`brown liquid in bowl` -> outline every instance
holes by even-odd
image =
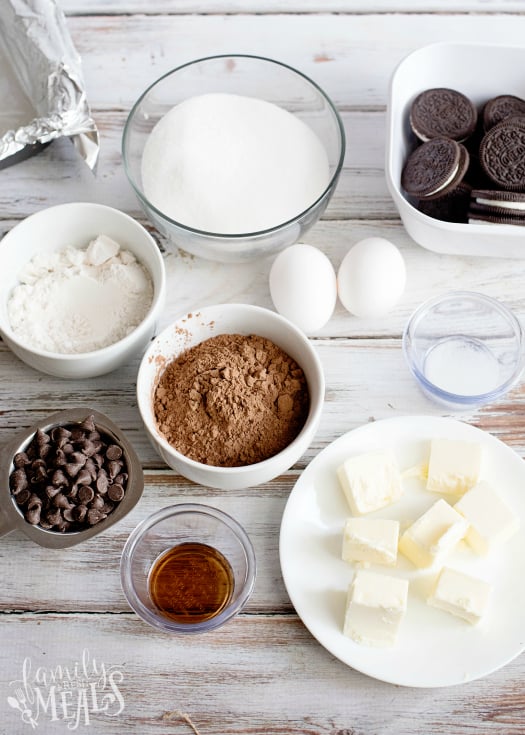
[[[150,598],[164,616],[179,623],[193,624],[204,621],[217,615],[229,604],[234,588],[234,578],[233,571],[227,559],[216,549],[200,542],[186,542],[173,547],[157,559],[150,572],[149,586]]]

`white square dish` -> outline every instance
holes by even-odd
[[[421,92],[432,87],[447,87],[455,89],[468,96],[479,109],[487,100],[498,95],[510,94],[525,98],[525,47],[509,47],[496,45],[437,43],[416,50],[403,59],[395,70],[391,79],[388,104],[385,172],[388,187],[407,232],[418,244],[432,251],[449,254],[525,258],[525,229],[516,225],[451,223],[432,218],[417,210],[401,191],[400,182],[402,168],[408,155],[415,146],[415,137],[409,127],[409,113],[411,102]]]

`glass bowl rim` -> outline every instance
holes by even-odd
[[[268,57],[252,54],[220,54],[201,57],[177,66],[160,76],[145,89],[133,105],[127,117],[122,136],[121,151],[126,176],[140,202],[164,221],[190,233],[219,241],[231,240],[238,241],[248,238],[252,239],[269,235],[294,224],[321,203],[336,183],[343,166],[346,149],[346,138],[344,126],[340,115],[335,105],[325,91],[307,75],[288,64]],[[197,228],[181,223],[167,215],[150,202],[138,186],[131,173],[125,149],[127,139],[132,120],[140,104],[153,88],[170,76],[183,69],[204,62],[221,59],[238,59],[236,58],[256,60],[270,63],[288,70],[300,77],[317,90],[326,101],[335,118],[340,136],[340,147],[337,165],[327,185],[317,199],[306,208],[292,218],[272,227],[245,233],[215,233]]]
[[[525,334],[522,324],[516,316],[505,304],[491,296],[476,291],[458,290],[445,293],[425,300],[411,315],[403,331],[402,340],[402,349],[410,370],[416,379],[425,390],[442,401],[449,403],[467,406],[486,403],[496,399],[503,395],[517,382],[525,364]],[[412,356],[411,344],[414,330],[423,316],[435,305],[459,298],[467,298],[473,301],[486,304],[499,313],[512,328],[518,343],[518,349],[512,374],[502,383],[492,390],[484,393],[466,395],[454,393],[440,388],[422,373]]]

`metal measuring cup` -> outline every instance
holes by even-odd
[[[144,488],[144,478],[142,468],[136,452],[121,430],[105,415],[88,407],[81,407],[59,411],[49,416],[43,424],[37,423],[19,434],[0,450],[0,537],[18,529],[32,540],[43,547],[62,549],[81,543],[106,530],[129,513],[139,500]],[[106,435],[122,448],[127,467],[128,478],[124,497],[111,513],[104,519],[94,525],[82,530],[63,533],[46,529],[28,522],[19,508],[10,490],[9,477],[14,468],[13,461],[15,455],[19,452],[25,451],[39,428],[46,432],[57,426],[80,423],[89,416],[93,416],[97,429]]]

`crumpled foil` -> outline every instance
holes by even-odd
[[[73,44],[66,25],[65,16],[54,0],[0,0],[0,42],[21,88],[34,108],[35,116],[29,123],[0,134],[0,167],[13,163],[53,140],[63,136],[69,136],[82,157],[91,169],[95,167],[99,151],[99,137],[96,125],[90,114],[81,68],[81,59]]]

